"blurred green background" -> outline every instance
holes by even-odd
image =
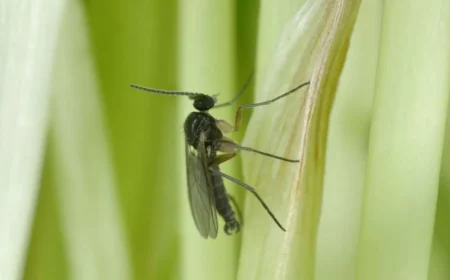
[[[238,103],[251,103],[254,99],[254,84],[259,82],[285,25],[306,1],[247,0],[217,1],[133,0],[129,1],[69,0],[63,15],[52,83],[53,96],[50,112],[50,124],[44,157],[41,183],[24,271],[25,279],[235,279],[239,263],[241,235],[226,237],[220,227],[218,240],[203,240],[196,231],[189,209],[186,192],[182,123],[193,107],[187,98],[155,95],[130,89],[129,84],[138,84],[155,88],[204,92],[210,94],[218,94],[221,101],[229,100],[239,89],[250,74],[256,72],[256,79]],[[372,98],[375,93],[379,54],[389,58],[390,49],[382,46],[380,40],[401,22],[416,22],[389,1],[363,1],[345,67],[342,74],[330,125],[322,213],[315,263],[316,279],[349,279],[348,274],[353,277],[358,264],[358,240],[364,199],[365,175],[372,117]],[[449,196],[450,128],[447,122],[441,165],[431,170],[440,175],[436,216],[433,239],[430,257],[426,254],[419,255],[421,268],[429,268],[429,279],[450,279]],[[224,171],[238,178],[242,177],[240,157],[224,165]],[[233,121],[235,107],[214,111],[214,116]],[[236,187],[227,188],[237,197],[242,212],[245,194]],[[388,265],[388,272],[403,271],[407,276],[416,275],[416,271]],[[244,138],[245,129],[232,136],[239,142]],[[385,24],[387,16],[398,19],[397,24]],[[432,15],[420,21],[434,23],[437,15]],[[243,128],[252,114],[246,111]],[[419,147],[427,155],[429,147]],[[375,270],[378,264],[369,262]],[[447,20],[449,13],[440,17]],[[446,10],[434,7],[433,11]],[[422,10],[416,2],[415,9]]]
[[[181,267],[181,243],[185,232],[182,219],[187,219],[186,223],[193,224],[187,204],[186,187],[184,181],[184,152],[182,124],[187,113],[193,109],[188,98],[154,95],[130,89],[129,84],[134,83],[156,88],[198,91],[213,94],[220,94],[219,99],[224,102],[231,98],[255,68],[255,49],[259,1],[194,1],[182,3],[173,0],[163,1],[86,1],[81,2],[87,35],[99,88],[101,106],[105,119],[108,150],[111,154],[120,217],[123,221],[125,244],[129,251],[131,273],[134,279],[180,279]],[[68,233],[61,222],[64,218],[56,192],[60,187],[55,177],[56,165],[60,164],[55,157],[53,126],[50,130],[39,198],[25,273],[25,279],[70,279],[72,274],[64,235]],[[228,259],[235,265],[222,269],[229,275],[235,272],[238,257],[236,249]],[[239,158],[228,164],[227,171],[239,177]],[[216,115],[231,120],[234,114],[232,108],[218,110]],[[239,102],[246,103],[252,100],[253,83]],[[239,234],[225,245],[238,247]],[[242,138],[243,131],[233,137],[238,140]],[[220,228],[220,239],[226,238]],[[79,26],[78,32],[83,32],[84,26]],[[218,254],[228,254],[219,249]]]

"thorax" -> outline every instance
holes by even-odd
[[[216,119],[206,112],[193,112],[188,115],[184,124],[184,131],[186,138],[187,143],[197,149],[201,133],[203,133],[206,139],[205,144],[206,147],[210,146],[213,143],[223,137],[222,133],[219,129],[216,124]]]

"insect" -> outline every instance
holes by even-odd
[[[226,191],[223,178],[231,181],[243,187],[255,196],[281,230],[285,231],[285,229],[253,187],[221,171],[218,165],[235,157],[238,151],[248,151],[280,160],[296,163],[300,160],[289,159],[239,145],[223,134],[239,131],[243,109],[253,108],[270,104],[295,92],[310,84],[306,82],[273,99],[263,102],[243,105],[239,106],[236,114],[234,126],[223,120],[216,119],[210,114],[209,110],[231,105],[239,98],[248,86],[251,79],[249,78],[243,87],[231,101],[216,105],[217,100],[215,96],[195,92],[173,91],[143,87],[138,85],[131,85],[132,88],[158,94],[188,96],[193,102],[193,106],[197,110],[189,114],[184,123],[187,184],[191,212],[197,228],[203,238],[216,238],[218,231],[217,212],[225,222],[224,230],[227,235],[231,235],[240,231],[240,225],[230,204],[230,197]]]

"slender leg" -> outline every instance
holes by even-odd
[[[310,82],[306,82],[302,84],[277,97],[267,101],[258,103],[250,104],[245,104],[238,107],[235,118],[234,132],[238,131],[239,129],[242,118],[242,112],[244,109],[253,108],[270,104],[276,101],[293,93],[305,86],[310,84]]]
[[[218,141],[218,147],[217,149],[222,152],[231,153],[236,153],[236,150],[240,150],[252,152],[269,157],[277,159],[288,162],[296,163],[300,162],[300,160],[292,159],[290,159],[278,156],[268,153],[264,152],[248,147],[241,146],[232,141],[227,138],[223,138],[223,139]]]
[[[235,178],[224,173],[218,170],[211,168],[210,167],[210,171],[215,174],[227,179],[243,187],[249,191],[257,198],[264,208],[281,230],[286,231],[285,229],[271,211],[267,205],[255,190],[255,189],[248,185],[240,181]]]

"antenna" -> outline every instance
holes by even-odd
[[[213,107],[214,109],[231,105],[236,102],[239,98],[245,91],[248,87],[251,81],[252,81],[253,73],[254,72],[252,72],[242,87],[239,91],[233,98],[233,99],[227,102],[216,105]]]
[[[143,86],[131,84],[130,86],[133,88],[143,91],[159,94],[170,95],[174,95],[187,96],[191,98],[195,97],[196,96],[201,95],[201,93],[193,92],[174,91],[168,90],[157,89],[144,87]]]

